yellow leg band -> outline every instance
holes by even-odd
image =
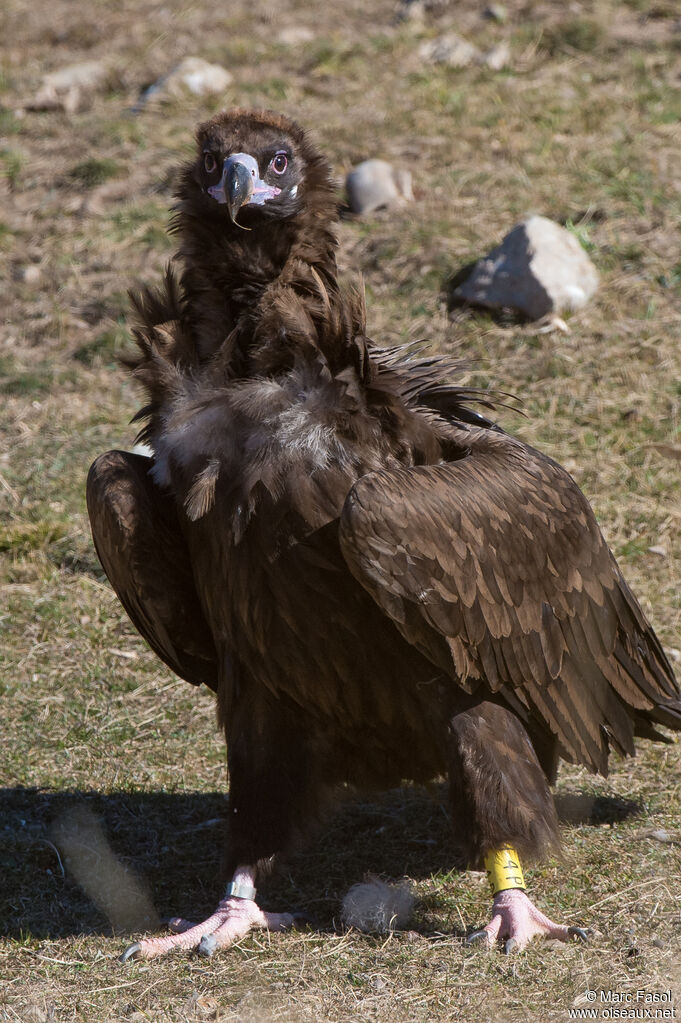
[[[487,872],[493,895],[508,889],[525,889],[526,887],[519,857],[516,851],[508,845],[498,850],[488,853],[484,861],[484,866]]]

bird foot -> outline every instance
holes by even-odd
[[[492,920],[486,927],[471,934],[466,941],[470,944],[483,941],[488,947],[492,947],[498,939],[505,939],[505,954],[523,950],[535,936],[567,941],[575,937],[586,942],[588,936],[586,931],[577,927],[558,924],[552,921],[535,907],[524,891],[520,889],[510,889],[497,894],[493,900]]]
[[[265,928],[275,932],[295,927],[301,919],[300,915],[285,913],[268,913],[260,909],[254,901],[235,897],[229,897],[222,900],[213,914],[202,923],[196,924],[176,917],[169,922],[173,935],[141,940],[129,946],[120,957],[121,963],[133,959],[151,959],[175,950],[197,949],[200,955],[210,956],[218,949],[227,947],[246,935],[253,929]]]

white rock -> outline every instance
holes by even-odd
[[[25,106],[30,110],[38,110],[61,109],[72,114],[84,106],[89,95],[101,88],[108,80],[110,73],[109,67],[102,61],[93,60],[71,65],[44,76],[41,87],[34,97]]]
[[[354,885],[345,896],[342,907],[342,918],[345,925],[366,932],[386,933],[405,926],[411,915],[415,897],[407,884],[389,885],[375,877],[367,882]]]
[[[305,26],[289,26],[281,30],[278,36],[279,42],[285,45],[292,46],[310,42],[315,38],[313,31]]]
[[[413,200],[412,181],[410,172],[404,169],[395,169],[389,162],[379,159],[370,159],[361,163],[347,175],[346,186],[350,208],[355,213],[364,214],[385,206],[401,205]]]
[[[219,93],[225,90],[232,80],[232,74],[220,65],[212,64],[196,57],[186,57],[170,75],[167,80],[167,88],[172,92],[175,88],[180,91],[184,87],[197,96],[202,96]]]
[[[474,45],[455,33],[449,33],[436,39],[427,41],[421,44],[418,52],[421,59],[428,63],[439,64],[445,64],[452,67],[462,68],[480,61],[482,57],[480,50]]]
[[[470,276],[455,291],[456,296],[465,301],[490,308],[512,308],[534,320],[554,311],[577,309],[586,303],[598,286],[598,272],[575,237],[563,227],[544,217],[532,216],[512,229],[505,237],[500,245],[477,263]]]
[[[39,266],[35,264],[30,264],[21,270],[20,278],[25,284],[34,285],[40,281],[41,277],[41,270]]]
[[[508,20],[508,11],[502,4],[496,3],[492,3],[487,6],[483,12],[483,16],[488,19],[503,23]]]
[[[198,97],[223,93],[233,79],[232,74],[220,65],[211,64],[198,57],[186,57],[171,71],[148,89],[142,98],[144,102],[152,97],[160,99],[180,98],[188,92]]]
[[[491,69],[496,71],[501,70],[509,66],[511,62],[511,50],[509,44],[505,41],[503,41],[483,55],[482,59],[482,63]]]

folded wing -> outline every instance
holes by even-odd
[[[528,720],[539,721],[557,736],[564,757],[606,773],[609,746],[632,755],[634,734],[660,738],[651,722],[681,728],[679,689],[661,646],[624,580],[602,536],[590,506],[570,476],[553,461],[501,433],[472,428],[468,455],[455,462],[372,473],[359,480],[349,493],[339,524],[342,550],[350,569],[399,628],[403,635],[470,692],[482,685]]]
[[[204,683],[216,691],[218,679],[217,659],[213,638],[203,615],[196,592],[189,558],[171,497],[156,486],[149,475],[152,459],[121,451],[110,451],[96,459],[90,470],[87,483],[88,512],[97,553],[107,576],[134,625],[158,656],[177,674],[193,684]]]

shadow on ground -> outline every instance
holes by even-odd
[[[223,793],[52,792],[36,789],[0,788],[0,860],[3,866],[3,883],[0,890],[0,932],[9,937],[57,938],[69,935],[125,933],[154,928],[165,917],[178,914],[198,918],[211,912],[224,882],[223,854],[227,841],[227,800]],[[280,871],[260,887],[263,901],[270,910],[298,909],[311,916],[321,928],[331,928],[346,890],[370,872],[387,879],[422,878],[451,870],[455,860],[443,784],[428,789],[406,786],[371,800],[347,800],[302,851],[292,856]],[[556,801],[562,820],[599,825],[627,818],[640,809],[628,800],[564,792]]]

